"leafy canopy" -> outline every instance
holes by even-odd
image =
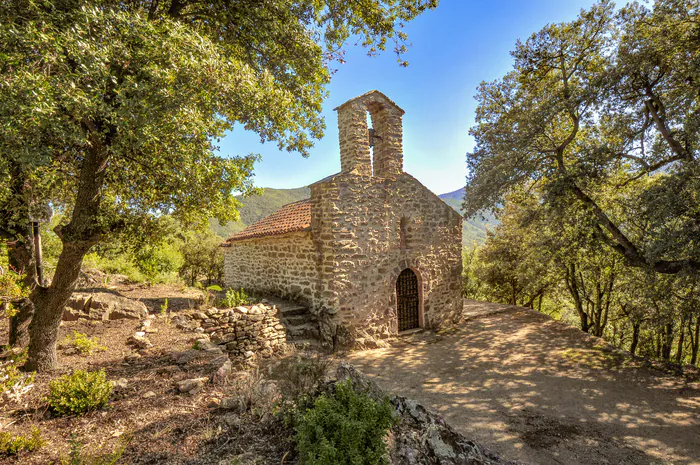
[[[634,3],[615,13],[611,2],[605,0],[585,11],[573,22],[549,25],[523,43],[519,41],[514,52],[514,70],[498,81],[481,84],[478,93],[477,125],[470,130],[476,141],[476,149],[466,157],[469,169],[464,207],[468,216],[486,207],[496,207],[508,193],[520,187],[537,186],[545,203],[562,206],[576,202],[591,221],[590,230],[597,242],[610,246],[623,256],[626,264],[669,274],[700,270],[698,179],[698,125],[700,121],[700,22],[697,2],[686,0],[658,0],[651,10]],[[635,216],[620,214],[634,210]]]
[[[213,216],[223,220],[235,219],[237,204],[233,192],[251,192],[251,174],[256,156],[228,157],[218,155],[216,142],[237,124],[258,134],[263,141],[276,141],[280,148],[307,155],[313,140],[323,136],[324,124],[320,112],[333,60],[342,60],[342,45],[354,35],[374,54],[393,42],[400,60],[407,40],[401,29],[404,22],[437,5],[437,1],[405,0],[372,1],[367,4],[338,1],[239,1],[235,2],[153,1],[10,0],[0,5],[0,92],[0,178],[9,179],[12,169],[27,176],[34,197],[60,204],[68,212],[80,201],[80,181],[90,175],[99,186],[99,204],[88,213],[97,220],[70,232],[87,239],[135,224],[136,231],[154,213],[169,213],[189,224]],[[6,213],[22,204],[2,182],[0,205]],[[94,161],[98,170],[87,171],[85,160]]]

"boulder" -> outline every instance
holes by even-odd
[[[179,392],[184,393],[194,393],[198,391],[209,379],[205,377],[200,378],[186,379],[176,383],[177,388]]]
[[[122,296],[105,292],[85,293],[75,292],[71,297],[64,310],[63,317],[63,321],[74,321],[80,318],[91,320],[103,320],[131,319],[142,320],[148,317],[147,306],[142,302],[126,298]]]

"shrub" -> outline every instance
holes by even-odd
[[[332,393],[324,393],[315,400],[313,407],[300,414],[297,421],[295,438],[300,455],[301,464],[328,465],[373,465],[387,462],[386,446],[384,438],[388,430],[394,423],[393,410],[387,399],[380,402],[371,398],[366,394],[355,391],[352,386],[352,382],[348,380],[336,384]]]
[[[34,373],[26,373],[19,370],[18,366],[25,362],[26,356],[26,350],[19,353],[9,355],[8,359],[0,364],[0,393],[2,393],[2,397],[9,399],[19,400],[19,398],[33,387]]]
[[[244,305],[249,303],[249,297],[244,291],[242,287],[239,291],[232,289],[228,289],[225,296],[220,303],[223,307],[230,308],[239,306]]]
[[[84,444],[73,436],[70,440],[71,450],[68,457],[62,457],[60,460],[60,465],[112,465],[116,464],[123,454],[130,439],[122,440],[116,448],[112,452],[104,453],[91,454],[83,452]]]
[[[179,248],[183,258],[183,263],[180,269],[180,276],[187,281],[193,287],[200,278],[206,279],[208,285],[215,281],[221,281],[223,274],[223,255],[220,246],[223,239],[212,232],[212,231],[208,230],[202,233],[195,233],[188,235]]]
[[[167,282],[172,281],[172,275],[176,273],[182,266],[184,262],[183,257],[179,249],[179,244],[175,241],[164,241],[151,245],[143,246],[134,253],[134,262],[140,272],[152,282]]]
[[[0,433],[0,453],[8,455],[15,455],[23,451],[31,452],[42,447],[45,443],[38,428],[33,427],[29,435],[18,435],[13,437],[9,432],[4,432]]]
[[[70,335],[66,335],[66,343],[78,350],[79,354],[88,355],[95,351],[102,351],[107,350],[105,346],[100,345],[97,337],[91,338],[84,334],[78,332],[74,330],[72,337]]]
[[[51,409],[58,415],[75,414],[81,414],[98,409],[106,405],[112,389],[111,385],[106,378],[106,374],[104,370],[89,372],[77,370],[72,374],[63,376],[50,382],[50,393],[47,400]]]

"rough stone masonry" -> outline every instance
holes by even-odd
[[[440,328],[451,325],[461,317],[461,216],[413,177],[403,171],[402,120],[404,111],[381,92],[372,91],[347,102],[337,108],[340,144],[341,172],[310,185],[311,199],[287,205],[227,240],[225,256],[225,281],[228,286],[245,289],[249,292],[292,299],[307,304],[320,322],[322,338],[337,344],[351,344],[359,335],[385,339],[407,327]],[[368,128],[367,119],[369,113],[373,129]]]

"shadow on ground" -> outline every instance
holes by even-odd
[[[641,366],[636,359],[609,348],[600,340],[529,309],[468,301],[465,305],[465,322],[453,332],[438,335],[422,334],[400,339],[392,348],[351,353],[346,358],[386,389],[417,400],[441,413],[447,421],[466,436],[491,448],[505,458],[533,463],[640,464],[663,463],[688,464],[700,462],[700,386],[663,372]]]

